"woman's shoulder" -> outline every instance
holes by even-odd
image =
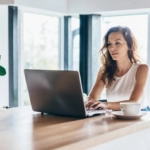
[[[149,72],[149,66],[146,64],[138,64],[137,72],[137,76],[139,74],[148,74]]]
[[[149,66],[146,64],[138,64],[138,70],[141,71],[148,71],[149,70]]]

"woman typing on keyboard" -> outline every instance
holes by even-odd
[[[141,108],[145,108],[149,105],[148,104],[145,93],[148,75],[148,70],[149,72],[148,66],[145,64],[141,64],[139,58],[137,54],[137,44],[135,39],[131,31],[128,27],[124,27],[118,26],[109,29],[104,38],[104,44],[100,51],[101,57],[101,63],[102,65],[98,73],[96,81],[90,93],[89,92],[88,100],[86,104],[86,106],[89,110],[91,108],[96,109],[100,108],[105,109],[120,110],[120,102],[132,102],[141,103]],[[102,92],[104,88],[106,88],[106,92],[107,102],[102,102],[98,101],[99,97]]]

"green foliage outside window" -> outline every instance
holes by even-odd
[[[6,72],[5,68],[0,65],[0,76],[4,76],[6,73]],[[0,56],[0,61],[1,59],[1,54]]]

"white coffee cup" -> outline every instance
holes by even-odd
[[[132,102],[121,102],[120,104],[120,108],[123,114],[124,115],[133,116],[138,115],[141,109],[141,104],[140,103]]]

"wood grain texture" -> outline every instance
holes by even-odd
[[[55,116],[47,114],[41,115],[40,113],[32,111],[31,107],[20,107],[18,108],[14,108],[10,109],[0,110],[0,149],[9,150],[39,150],[62,149],[66,150],[75,149],[84,149],[95,146],[126,135],[137,132],[146,128],[150,128],[150,113],[137,120],[122,120],[116,119],[113,115],[109,115],[97,116],[89,118],[84,119]]]

